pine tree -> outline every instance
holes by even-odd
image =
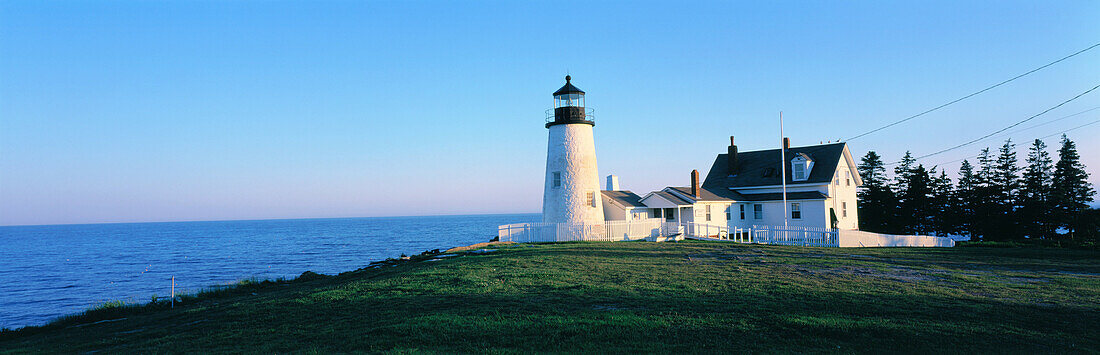
[[[1082,212],[1086,210],[1096,192],[1087,180],[1089,175],[1080,161],[1075,144],[1063,133],[1062,140],[1062,145],[1058,152],[1059,159],[1055,166],[1055,170],[1052,177],[1051,203],[1054,207],[1055,219],[1059,225],[1069,230],[1069,238],[1074,238],[1074,233],[1080,226]]]
[[[908,201],[915,196],[911,193],[911,184],[914,179],[913,175],[916,171],[915,160],[908,150],[894,170],[894,180],[892,188],[896,195],[895,204],[897,207],[894,214],[889,223],[890,231],[898,233],[911,233],[915,228],[917,221],[916,211],[913,210],[914,205],[913,201]]]
[[[905,232],[908,233],[926,235],[932,233],[934,228],[933,218],[935,209],[932,198],[932,182],[928,171],[922,165],[918,165],[907,174],[907,180],[905,184],[908,188],[902,193],[903,199],[903,203],[901,207],[901,213],[910,216],[909,223],[906,227]]]
[[[1020,206],[1019,221],[1022,232],[1030,238],[1046,239],[1053,235],[1054,225],[1051,220],[1052,212],[1050,203],[1051,185],[1053,170],[1053,163],[1050,155],[1046,151],[1047,145],[1037,138],[1029,149],[1027,160],[1027,166],[1023,174],[1020,195]]]
[[[1004,240],[1019,239],[1020,234],[1017,225],[1016,213],[1020,181],[1018,163],[1014,145],[1009,138],[1000,149],[990,177],[990,183],[991,203],[988,207],[992,215],[990,232],[993,239]]]
[[[959,231],[965,235],[973,239],[977,239],[978,235],[975,229],[974,221],[976,217],[975,212],[977,208],[976,200],[979,183],[977,176],[968,160],[963,160],[959,170],[959,177],[953,200],[956,217],[954,224]]]
[[[951,180],[947,175],[945,170],[941,170],[938,175],[936,172],[937,168],[933,167],[930,171],[930,194],[932,225],[932,230],[937,235],[945,236],[959,232],[955,226],[955,215],[956,217],[955,205],[952,200],[954,195],[954,191]]]
[[[995,232],[997,215],[996,210],[992,207],[997,194],[996,189],[993,183],[994,167],[994,161],[990,154],[989,148],[984,148],[978,157],[978,169],[975,174],[975,180],[974,193],[971,197],[970,202],[973,208],[973,218],[971,221],[973,233],[982,240],[991,240],[997,238],[993,235]]]
[[[859,187],[858,196],[859,221],[861,230],[880,232],[890,232],[889,225],[893,217],[893,213],[896,208],[894,195],[885,174],[885,167],[879,155],[873,151],[869,151],[861,160],[858,170],[863,181],[863,185]]]

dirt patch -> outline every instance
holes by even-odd
[[[706,253],[690,254],[686,255],[687,261],[690,262],[715,263],[721,261],[733,261],[749,263],[755,263],[766,262],[766,257],[763,255],[745,255],[729,254],[716,252],[714,253]]]
[[[464,251],[472,250],[484,247],[496,245],[504,245],[515,244],[514,242],[508,241],[502,242],[498,241],[496,242],[490,242],[478,243],[467,246],[457,247],[445,250],[445,253],[450,253]]]
[[[845,276],[870,277],[911,283],[921,281],[939,281],[943,279],[941,275],[947,272],[928,270],[920,270],[903,267],[891,267],[883,269],[855,266],[819,267],[796,266],[791,269],[797,272],[805,274],[832,276]]]

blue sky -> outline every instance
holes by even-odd
[[[1100,42],[1100,1],[1013,2],[993,1],[696,2],[687,4],[663,2],[288,2],[0,1],[0,224],[30,224],[539,212],[546,144],[543,112],[568,72],[597,113],[595,136],[601,175],[620,174],[623,187],[639,192],[687,183],[690,169],[705,170],[734,134],[741,150],[772,148],[778,140],[777,114],[782,109],[794,145],[846,138],[931,108]],[[892,161],[908,150],[921,155],[976,138],[1048,108],[1100,83],[1100,48],[907,123],[849,142],[856,156],[873,149]],[[1100,183],[1099,124],[1072,131],[1094,183]],[[1015,134],[1021,157],[1027,141],[1100,119],[1099,109]],[[1100,92],[1092,93],[1021,127],[1045,122],[1100,106]],[[980,147],[1001,145],[997,139],[921,161],[930,166],[977,154]]]

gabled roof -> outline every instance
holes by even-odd
[[[729,175],[727,154],[718,154],[706,178],[702,184],[703,188],[721,195],[718,191],[742,187],[765,186],[781,185],[781,174],[778,169],[781,158],[779,149],[740,152],[737,157],[738,165],[735,170],[735,175]],[[840,159],[849,159],[848,163],[854,168],[853,163],[850,159],[850,153],[846,153],[846,143],[833,143],[829,144],[789,148],[786,153],[788,162],[784,162],[782,166],[786,170],[787,184],[791,185],[802,184],[819,184],[831,182]],[[790,159],[798,155],[804,155],[814,161],[814,166],[807,180],[792,180]],[[857,184],[861,183],[858,174],[854,174]]]
[[[696,201],[736,201],[741,199],[741,194],[728,189],[712,189],[700,188],[699,195],[692,198]],[[666,190],[673,190],[683,196],[687,196],[692,197],[690,187],[666,187]]]
[[[646,194],[641,200],[645,200],[653,196],[658,197],[671,203],[679,206],[690,205],[694,204],[694,202],[680,197],[675,194],[669,192],[664,190],[654,191]]]
[[[622,190],[616,191],[601,191],[602,195],[609,201],[625,208],[643,208],[647,206],[641,202],[642,198],[630,191]]]

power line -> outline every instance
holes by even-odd
[[[1014,134],[1035,129],[1042,126],[1067,119],[1077,117],[1082,114],[1088,113],[1093,111],[1100,110],[1100,106],[1072,114],[1068,114],[1056,119],[1027,127],[1023,129],[1017,130],[1001,135],[1001,136]],[[940,166],[960,162],[962,160],[977,157],[977,155],[970,155],[972,156],[963,157],[949,161],[951,162],[938,163],[932,166]],[[1096,122],[1091,123],[1075,127],[1072,129],[1053,134],[1055,135],[1064,133],[1078,129],[1085,126]],[[1048,136],[1040,137],[1040,140],[1044,140],[1044,138],[1051,137],[1049,134]],[[896,162],[887,165],[895,164]]]
[[[1085,124],[1084,124],[1052,134],[1037,138],[1041,140],[1055,136],[1070,132],[1071,131],[1089,126],[1095,124],[1100,123],[1100,119],[1098,119]],[[974,155],[950,161],[936,164],[935,166],[941,166],[957,162],[964,160],[978,157],[980,155]]]
[[[1072,114],[1061,117],[1045,122],[1003,134],[997,136],[1007,136],[1026,131],[1043,126],[1047,125],[1070,118],[1078,116],[1095,110],[1100,109],[1100,105],[1089,109]],[[966,159],[968,159],[972,157],[967,157],[954,160],[944,163],[935,165],[940,165],[952,163]]]
[[[965,96],[909,117],[863,133],[844,140],[850,141],[879,131],[910,120],[924,115],[969,98],[1005,84],[1038,71],[1100,46],[1100,42],[1084,49],[1029,71]]]
[[[1065,116],[1042,123],[1037,124],[1029,127],[1024,128],[1007,133],[1006,135],[1010,135],[1018,133],[1024,131],[1047,125],[1066,119],[1070,118],[1099,109],[1100,109],[1100,106],[1098,106],[1090,109],[1079,112]]]
[[[1036,118],[1046,113],[1058,108],[1083,96],[1095,90],[1100,87],[1100,84],[1093,87],[1073,97],[1030,117],[998,130],[986,135],[952,147],[918,157],[913,160],[917,160],[933,156],[969,145],[985,139],[1000,133]],[[891,165],[899,163],[899,161],[884,165]]]

